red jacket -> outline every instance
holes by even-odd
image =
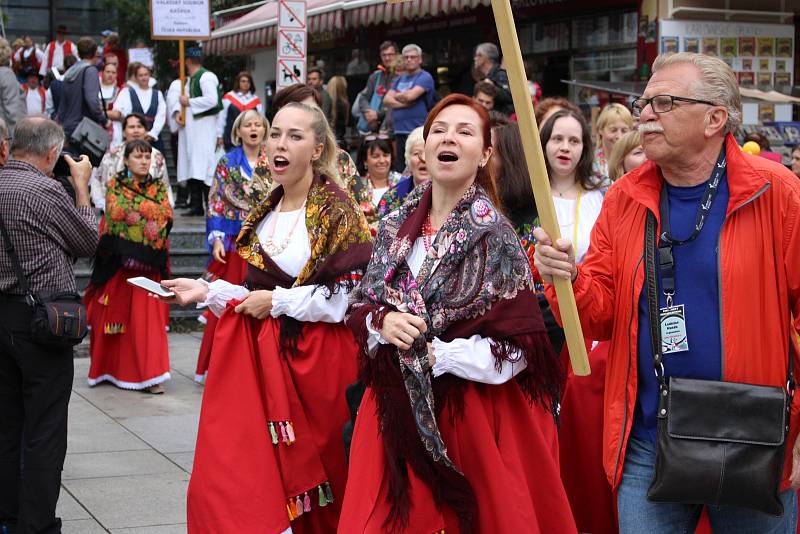
[[[719,265],[723,379],[727,381],[785,387],[789,349],[791,316],[800,317],[800,180],[782,165],[742,153],[734,138],[728,135],[727,146],[729,201],[719,240]],[[622,178],[610,188],[591,236],[591,245],[573,285],[584,334],[589,339],[612,341],[606,370],[603,453],[604,465],[609,482],[616,490],[622,476],[626,447],[632,424],[637,392],[637,355],[638,305],[644,281],[643,251],[646,210],[651,210],[659,220],[659,197],[663,178],[655,164],[650,161]],[[799,429],[800,394],[799,390],[793,405],[782,487],[786,489],[791,471],[791,452]],[[553,286],[546,286],[546,294],[556,314],[558,310]],[[800,369],[800,359],[795,357],[795,369]],[[800,327],[800,319],[795,319],[794,328]]]

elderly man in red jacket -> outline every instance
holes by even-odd
[[[687,379],[717,381],[774,387],[772,393],[786,388],[790,356],[798,369],[797,352],[789,350],[800,316],[800,182],[784,166],[742,153],[732,135],[741,120],[741,102],[734,73],[722,60],[699,54],[683,53],[657,57],[644,96],[633,103],[634,114],[639,115],[644,149],[649,161],[611,186],[591,237],[591,245],[582,265],[576,266],[571,242],[562,238],[554,243],[542,229],[537,229],[536,267],[547,282],[554,277],[571,279],[584,332],[590,340],[611,340],[606,380],[603,459],[608,479],[618,496],[620,531],[653,533],[692,532],[705,502],[714,532],[795,533],[798,501],[792,488],[800,486],[797,402],[792,406],[783,464],[780,484],[736,506],[716,506],[716,497],[699,497],[698,487],[711,480],[722,489],[729,482],[727,469],[718,471],[712,462],[695,471],[711,474],[704,481],[680,485],[679,495],[666,502],[662,494],[647,494],[656,473],[657,450],[660,467],[676,467],[680,457],[658,446],[674,435],[660,432],[677,407],[658,402],[661,395],[673,402],[676,385]],[[720,400],[719,414],[695,403],[696,418],[707,417],[713,427],[734,426],[719,440],[718,452],[744,446],[727,440],[730,435],[785,430],[782,424],[770,429],[766,414],[755,416],[763,428],[745,429],[745,424],[722,416],[735,395]],[[648,301],[645,266],[645,223],[649,213],[654,217],[652,277],[656,289],[651,312]],[[770,493],[781,515],[770,515],[751,510]],[[733,491],[746,495],[765,469],[751,466],[753,478]],[[545,289],[555,312],[559,311],[552,286]],[[742,461],[730,456],[726,469],[742,468]],[[783,404],[779,401],[777,415],[782,420]],[[651,331],[650,314],[658,328]]]

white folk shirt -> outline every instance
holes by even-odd
[[[54,67],[59,69],[63,68],[63,63],[65,58],[64,51],[64,47],[69,41],[72,53],[77,59],[77,48],[74,42],[66,40],[62,43],[55,41],[48,43],[43,52],[44,56],[40,69],[39,74],[45,76],[50,69]],[[54,50],[52,64],[48,64],[49,53],[51,45],[54,45]]]
[[[185,126],[178,129],[179,140],[178,145],[177,180],[181,182],[191,179],[202,180],[209,187],[213,179],[217,161],[215,153],[216,148],[217,116],[211,115],[195,119],[194,114],[199,114],[216,106],[219,98],[218,91],[219,82],[217,76],[208,70],[200,77],[201,96],[190,98],[185,115]],[[173,107],[170,116],[180,112],[180,101],[176,99],[177,105]],[[189,78],[186,78],[186,95],[189,91]],[[180,97],[180,84],[178,83],[177,96]]]
[[[503,361],[499,373],[495,366],[495,358],[491,350],[492,339],[475,334],[468,338],[458,338],[446,343],[437,338],[433,338],[432,345],[436,361],[432,368],[434,378],[449,373],[464,379],[489,384],[502,384],[510,380],[527,367],[527,362],[521,357],[518,362]],[[422,236],[415,242],[406,260],[413,276],[417,276],[427,254]],[[369,333],[368,348],[371,353],[381,344],[389,343],[372,327],[372,314],[367,314],[366,323]]]
[[[223,106],[223,110],[217,115],[217,137],[222,138],[223,137],[226,124],[228,111],[232,103],[227,99],[223,98],[222,102]],[[231,91],[230,94],[243,105],[246,105],[254,100],[259,99],[259,97],[253,93],[243,93],[236,91]],[[256,107],[257,111],[263,115],[263,104],[259,103]]]
[[[143,112],[146,113],[149,109],[153,93],[153,91],[156,91],[158,102],[157,109],[152,128],[147,133],[147,135],[157,140],[165,124],[167,112],[167,107],[166,102],[161,92],[156,89],[148,88],[143,90],[137,85],[129,84],[121,90],[115,102],[115,109],[121,112],[124,117],[130,114],[133,110],[130,94],[131,91],[134,91],[140,102]]]
[[[25,97],[28,116],[43,114],[49,118],[53,111],[53,103],[51,93],[49,89],[45,91],[44,103],[42,101],[42,97],[38,89],[27,88],[25,91]]]
[[[341,285],[338,291],[327,298],[328,292],[320,289],[315,285],[286,288],[277,287],[273,292],[271,316],[275,318],[286,315],[303,322],[317,322],[338,323],[343,321],[348,307],[348,292],[345,285]],[[277,216],[273,237],[274,242],[281,244],[294,225],[290,242],[286,248],[278,254],[270,257],[282,271],[295,278],[310,258],[311,252],[308,233],[305,224],[305,209],[288,212],[272,212],[259,223],[256,230],[259,240],[264,243],[272,226],[272,219]],[[230,299],[243,299],[249,292],[245,287],[232,284],[220,279],[209,284],[207,299],[197,307],[207,306],[217,316],[221,315]]]
[[[565,199],[553,196],[553,200],[562,238],[568,239],[574,244],[576,262],[581,263],[588,250],[591,232],[600,212],[604,196],[601,190],[582,191],[579,199]],[[575,224],[577,218],[577,228]]]

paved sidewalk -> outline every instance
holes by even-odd
[[[126,534],[182,534],[186,532],[186,492],[192,466],[203,387],[192,380],[202,332],[183,334],[169,334],[172,379],[165,384],[165,395],[150,395],[139,392],[121,390],[107,383],[91,388],[85,384],[89,366],[88,358],[75,359],[75,376],[70,404],[68,448],[57,515],[63,519],[63,534],[88,534],[103,533]]]

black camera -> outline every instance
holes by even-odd
[[[66,155],[68,155],[77,161],[80,157],[80,156],[69,150],[62,150],[56,163],[53,170],[53,178],[60,182],[69,196],[75,201],[76,195],[74,188],[69,179],[71,175],[69,166],[64,157]]]

